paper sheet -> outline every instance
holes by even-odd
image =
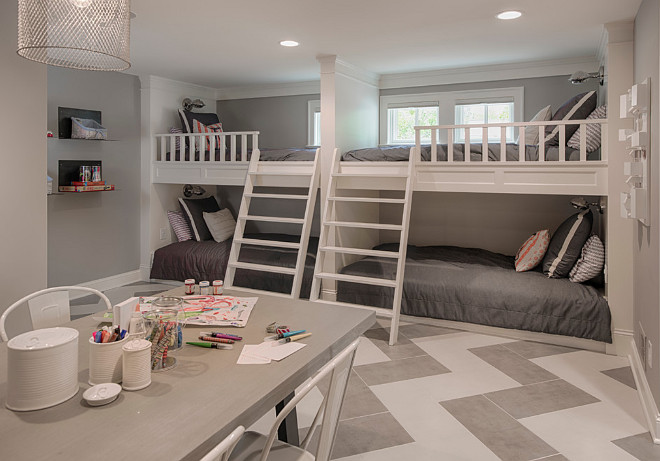
[[[272,341],[268,342],[264,342],[258,345],[244,345],[238,360],[236,364],[266,364],[272,361],[279,361],[285,358],[303,348],[306,345],[298,342],[291,342],[282,344]]]

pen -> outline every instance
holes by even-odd
[[[206,342],[186,342],[186,344],[205,348],[227,349],[231,349],[234,347],[233,346],[225,344],[214,343]]]
[[[234,340],[232,339],[222,338],[211,336],[199,336],[198,340],[199,339],[203,341],[207,341],[216,343],[233,344]]]
[[[304,338],[311,336],[312,333],[307,333],[303,334],[300,334],[280,339],[276,342],[283,344],[294,341],[297,341]]]

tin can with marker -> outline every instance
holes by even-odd
[[[213,295],[222,295],[223,293],[223,281],[221,280],[215,280],[214,279],[212,289],[213,291]]]
[[[81,165],[79,171],[79,180],[82,182],[87,182],[91,181],[92,173],[92,171],[91,166],[87,165]]]
[[[185,287],[185,294],[188,295],[193,295],[195,291],[195,279],[187,279],[184,281]]]
[[[101,180],[101,168],[99,165],[95,165],[90,168],[92,169],[91,180],[95,182],[100,182]]]

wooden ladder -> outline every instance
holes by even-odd
[[[320,180],[319,175],[320,155],[318,149],[313,161],[278,162],[272,161],[260,161],[260,151],[256,148],[252,154],[247,173],[245,185],[225,277],[225,286],[229,288],[234,287],[245,291],[264,292],[263,290],[257,290],[233,285],[236,269],[286,274],[294,276],[291,291],[289,294],[268,292],[268,294],[298,298],[300,293],[315,203]],[[282,248],[297,249],[296,263],[294,268],[260,264],[239,261],[240,250],[243,244]],[[302,226],[299,242],[288,242],[250,238],[245,238],[245,225],[249,221],[297,224]],[[306,201],[304,218],[296,218],[273,216],[249,215],[251,199]],[[264,186],[271,188],[280,188],[303,187],[307,188],[307,194],[267,193],[255,193],[254,188]]]
[[[406,172],[393,174],[376,172],[362,173],[342,173],[339,150],[335,149],[327,195],[323,212],[319,247],[310,297],[311,301],[339,304],[372,309],[381,314],[391,317],[391,326],[389,344],[394,345],[397,341],[403,286],[413,183],[413,168],[415,163],[411,153],[410,162],[397,162],[397,165],[406,166]],[[320,299],[321,284],[323,279],[395,288],[392,309],[386,309]],[[397,259],[395,279],[349,275],[339,273],[336,263],[331,266],[335,269],[329,272],[326,263],[326,255],[334,256],[338,254],[343,254],[363,256],[372,256]],[[338,221],[336,203],[376,203],[399,204],[403,205],[402,215],[400,224],[386,224],[356,221]],[[337,232],[338,228],[370,229],[396,231],[400,233],[399,250],[396,252],[340,246]],[[377,185],[371,190],[404,190],[404,198],[394,198],[343,196],[337,191],[354,191],[365,189],[364,184],[367,180]],[[335,245],[328,245],[329,235],[334,235]],[[362,187],[351,188],[351,181],[355,184],[362,183]]]

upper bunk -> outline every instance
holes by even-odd
[[[406,173],[410,157],[415,163],[413,170],[413,189],[419,191],[533,194],[572,195],[607,195],[607,119],[590,118],[583,120],[563,120],[490,124],[415,126],[416,141],[414,146],[390,146],[349,151],[343,154],[340,166],[347,187],[373,189],[372,185],[360,176],[369,174],[402,175]],[[518,142],[507,142],[507,130],[518,131]],[[529,144],[529,135],[540,140]],[[430,143],[422,144],[422,138],[430,139]]]

